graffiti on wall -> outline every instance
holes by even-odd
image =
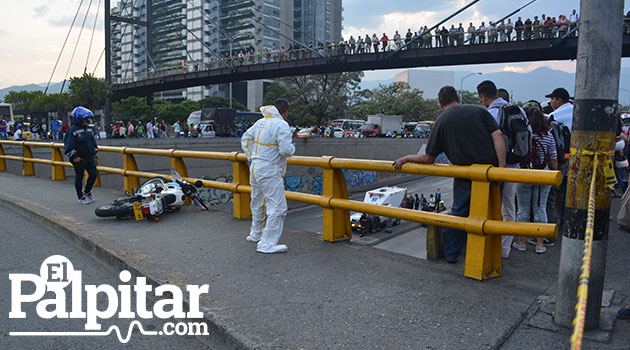
[[[347,187],[349,189],[371,185],[381,180],[396,177],[404,176],[406,174],[400,174],[378,173],[374,171],[350,170],[345,170],[344,168],[343,172]],[[323,193],[323,175],[305,175],[303,176],[291,176],[285,177],[285,184],[288,191],[307,193],[319,195]]]
[[[199,196],[202,200],[208,204],[213,205],[217,205],[230,203],[233,198],[233,194],[231,191],[227,191],[214,188],[204,187],[199,190]],[[233,179],[232,175],[231,174],[227,175],[221,175],[216,177],[208,176],[203,176],[199,179],[231,183]]]

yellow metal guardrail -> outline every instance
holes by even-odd
[[[554,224],[503,222],[501,215],[501,199],[498,182],[517,182],[558,186],[563,179],[559,171],[532,170],[500,168],[489,165],[451,166],[406,163],[401,169],[401,173],[461,178],[471,180],[471,206],[468,218],[409,209],[389,207],[349,200],[342,169],[395,172],[391,161],[353,159],[324,156],[318,157],[294,156],[288,159],[289,164],[323,168],[323,194],[319,195],[285,191],[287,199],[321,206],[323,210],[323,239],[332,242],[351,239],[352,235],[349,216],[349,210],[462,230],[468,232],[465,276],[480,280],[501,276],[501,235],[521,235],[535,237],[556,237],[558,227]],[[231,161],[233,165],[233,183],[203,180],[204,186],[234,192],[234,218],[242,219],[251,217],[250,200],[249,170],[245,154],[237,152],[207,152],[170,149],[148,149],[125,147],[99,146],[99,152],[110,152],[123,154],[123,169],[98,165],[99,172],[118,174],[124,176],[124,188],[128,193],[140,186],[140,179],[164,175],[139,170],[134,155],[166,156],[170,158],[172,168],[189,181],[197,180],[189,178],[184,158],[201,158]],[[0,141],[0,171],[6,171],[6,160],[21,161],[23,165],[22,175],[31,176],[35,174],[34,163],[47,164],[52,166],[52,181],[65,180],[64,167],[71,167],[71,163],[63,161],[61,150],[64,144],[50,142]],[[52,160],[33,158],[31,147],[47,147],[52,149]],[[5,155],[2,145],[22,146],[23,157]]]

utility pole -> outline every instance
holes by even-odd
[[[111,7],[110,0],[104,0],[104,8],[105,42],[105,81],[111,85],[112,81],[111,76],[111,19],[110,15]],[[103,131],[105,128],[111,121],[111,97],[107,97],[105,103],[105,123],[103,126]]]
[[[574,112],[572,125],[571,148],[578,151],[596,152],[610,154],[614,149],[616,132],[622,41],[623,0],[608,0],[604,7],[600,1],[581,0],[578,46]],[[554,321],[562,326],[571,327],[575,314],[576,297],[583,251],[590,182],[595,155],[579,155],[571,154],[568,171],[565,215],[559,272],[559,282],[556,301]],[[603,170],[604,156],[598,156],[600,167],[597,172],[593,245],[585,322],[585,330],[598,329],[605,272],[610,206],[610,191],[607,187]]]
[[[232,55],[232,44],[233,38],[228,38],[230,39],[229,44],[230,65],[231,71],[233,71],[233,63],[234,61]],[[232,81],[230,81],[229,84],[229,108],[232,109]]]

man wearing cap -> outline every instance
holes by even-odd
[[[570,130],[572,126],[573,114],[574,106],[568,101],[571,99],[567,90],[563,88],[557,88],[550,94],[544,96],[551,99],[550,104],[554,111],[549,114],[549,119],[565,124]],[[560,217],[560,223],[564,223],[564,216],[565,198],[567,182],[567,161],[563,159],[558,159],[558,169],[563,173],[563,182],[559,188],[553,188],[551,192],[555,192],[555,208],[557,213]]]
[[[573,105],[569,102],[570,98],[569,94],[567,90],[563,88],[557,88],[550,94],[544,96],[551,99],[550,104],[554,111],[549,115],[553,120],[564,123],[570,130],[572,126],[573,114]]]

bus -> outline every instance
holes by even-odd
[[[8,116],[10,119],[11,123],[13,123],[14,119],[12,108],[12,105],[9,103],[0,103],[0,117],[5,118],[3,117]]]

